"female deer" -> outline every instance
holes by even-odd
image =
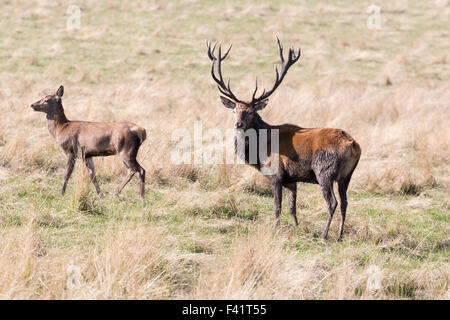
[[[118,154],[122,157],[123,162],[128,169],[128,173],[121,185],[119,185],[115,192],[117,196],[137,171],[140,178],[140,196],[144,200],[145,175],[145,171],[136,160],[137,153],[140,146],[146,138],[146,133],[145,129],[132,123],[113,123],[78,121],[71,121],[66,118],[61,100],[64,92],[63,86],[60,86],[56,94],[47,96],[31,105],[32,110],[46,113],[49,131],[63,150],[67,157],[67,164],[63,187],[60,194],[65,194],[66,187],[73,170],[77,156],[81,156],[88,168],[90,177],[95,186],[96,190],[99,195],[103,196],[95,176],[94,163],[92,157],[101,156],[106,156]]]

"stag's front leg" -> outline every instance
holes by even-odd
[[[274,198],[275,213],[276,221],[277,228],[280,224],[280,218],[282,199],[282,186],[281,181],[276,180],[272,182],[272,190]]]
[[[102,192],[101,191],[96,178],[95,173],[94,163],[92,157],[90,157],[85,159],[85,164],[88,169],[90,178],[94,185],[98,194],[102,197],[104,196]]]
[[[296,226],[298,226],[298,221],[296,215],[296,208],[297,188],[297,183],[293,182],[295,183],[290,183],[285,185],[286,188],[288,192],[287,193],[289,204],[290,213],[293,219]]]
[[[68,181],[73,171],[76,160],[75,156],[69,155],[67,161],[65,176],[63,186],[61,191],[61,195],[64,195]]]

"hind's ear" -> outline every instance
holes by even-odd
[[[57,91],[56,94],[56,96],[60,98],[62,97],[64,93],[64,88],[62,84]]]

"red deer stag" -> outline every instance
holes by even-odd
[[[31,105],[32,110],[46,113],[47,122],[49,131],[63,150],[67,157],[67,165],[61,194],[65,193],[66,187],[73,170],[77,157],[80,155],[88,169],[90,178],[94,185],[98,194],[103,196],[95,176],[93,157],[98,156],[120,155],[124,163],[128,170],[128,173],[122,184],[117,187],[115,194],[118,195],[135,174],[138,173],[140,178],[140,196],[144,200],[145,171],[136,160],[137,153],[140,146],[146,138],[146,129],[132,123],[113,123],[78,121],[71,121],[66,118],[61,99],[64,92],[63,86],[60,86],[56,94],[47,96]]]
[[[255,97],[258,90],[257,82],[251,101],[241,101],[231,91],[229,81],[225,84],[221,72],[221,64],[231,50],[231,46],[223,56],[220,44],[218,50],[218,57],[214,56],[216,45],[211,49],[211,42],[207,43],[209,58],[212,62],[211,74],[221,94],[220,98],[225,107],[232,109],[235,117],[235,129],[241,133],[253,128],[258,137],[255,141],[257,150],[261,149],[260,130],[267,130],[267,145],[263,148],[268,151],[267,161],[263,162],[258,158],[254,163],[249,163],[249,138],[245,142],[245,162],[253,166],[261,172],[264,167],[276,166],[270,175],[266,175],[270,182],[274,198],[276,225],[280,225],[280,216],[282,196],[282,185],[287,189],[290,212],[296,225],[298,225],[296,210],[297,182],[305,182],[319,184],[321,188],[328,207],[327,221],[321,238],[326,240],[330,226],[337,204],[332,184],[337,181],[341,204],[341,220],[338,239],[341,241],[345,219],[347,204],[347,190],[352,174],[358,163],[361,152],[360,146],[352,137],[343,130],[328,128],[304,128],[290,124],[273,126],[263,121],[258,112],[266,107],[269,97],[277,88],[284,78],[288,70],[300,57],[300,49],[297,54],[293,48],[289,49],[287,62],[283,55],[283,48],[278,38],[277,39],[281,63],[281,73],[276,67],[276,79],[272,89],[263,92],[259,97]],[[270,147],[272,130],[278,130],[278,151],[271,153]],[[217,76],[215,70],[215,65],[217,65]]]

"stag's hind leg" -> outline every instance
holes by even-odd
[[[337,202],[333,189],[333,183],[332,181],[325,184],[320,184],[320,185],[322,189],[323,195],[327,203],[328,210],[326,223],[325,228],[321,236],[323,240],[327,240],[328,233],[330,226],[335,210],[337,206]]]
[[[85,164],[88,169],[90,178],[94,185],[98,194],[102,197],[104,196],[100,189],[99,185],[97,181],[95,173],[94,162],[92,157],[90,157],[85,159]]]
[[[347,198],[347,191],[351,178],[352,174],[351,172],[348,176],[338,181],[338,189],[340,198],[341,214],[341,220],[339,232],[339,236],[338,240],[341,241],[342,239],[343,231],[346,215],[347,203],[348,205]]]
[[[337,201],[334,193],[333,186],[335,180],[338,174],[339,165],[338,158],[337,154],[328,150],[322,150],[317,152],[313,161],[312,167],[316,177],[316,179],[322,190],[323,196],[326,201],[327,205],[327,220],[323,232],[321,236],[322,240],[326,240],[327,238],[330,226],[335,210],[337,206]]]

